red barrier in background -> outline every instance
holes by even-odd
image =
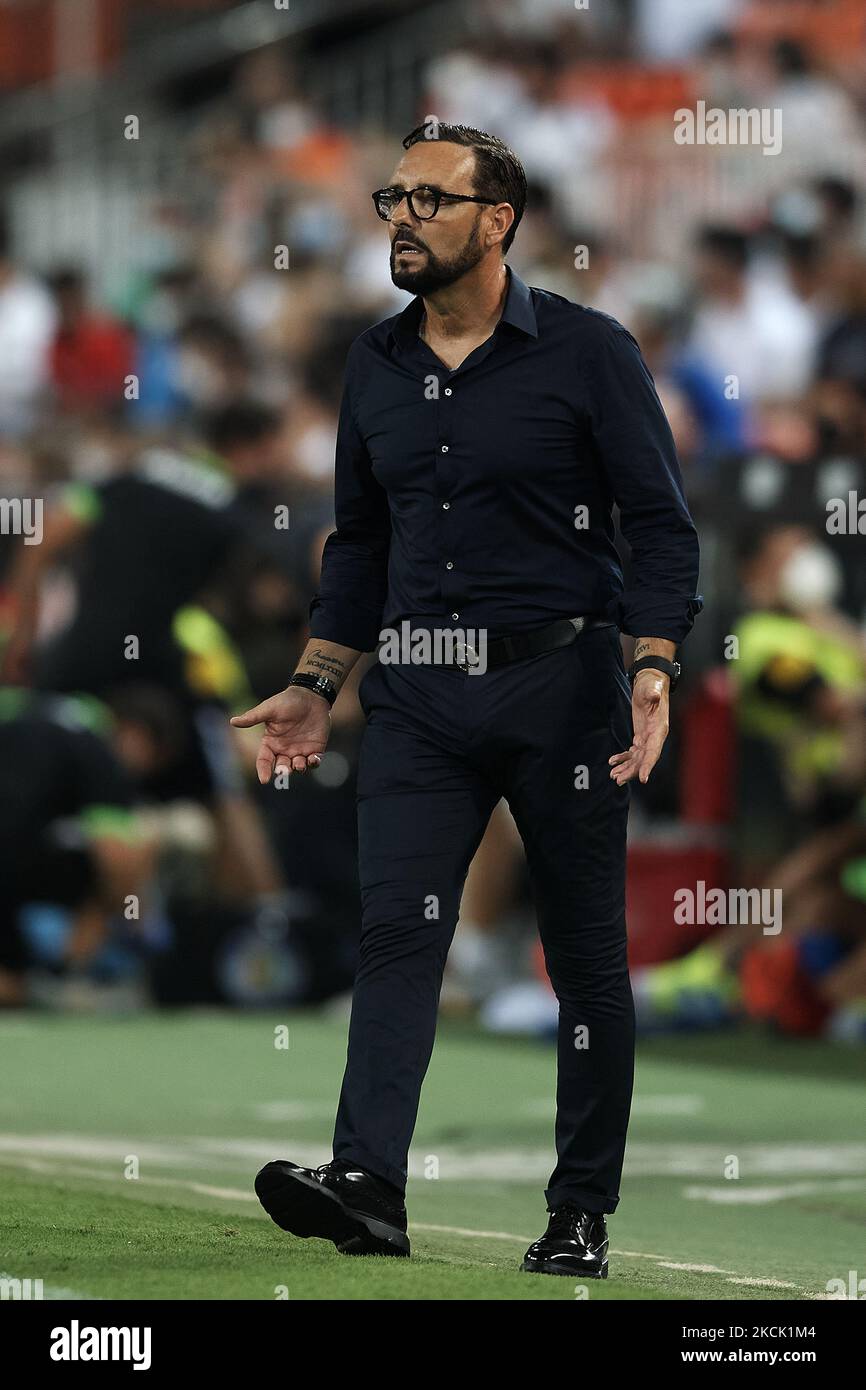
[[[698,883],[703,880],[708,894],[713,888],[728,889],[729,865],[727,850],[710,845],[663,845],[652,841],[629,844],[626,892],[629,962],[631,969],[682,956],[718,929],[714,925],[678,923],[675,918],[677,892],[686,889],[696,893]]]
[[[733,686],[727,668],[716,668],[705,674],[681,711],[682,728],[679,795],[681,821],[691,825],[729,826],[735,809],[737,742]]]

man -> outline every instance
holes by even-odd
[[[374,195],[376,210],[389,225],[392,279],[418,296],[402,313],[363,333],[350,350],[337,444],[336,531],[327,542],[308,646],[287,689],[233,722],[266,725],[257,763],[260,778],[318,766],[327,745],[330,703],[361,653],[405,621],[420,634],[476,630],[479,662],[459,647],[452,664],[374,664],[359,689],[367,721],[358,779],[362,930],[348,1051],[331,1163],[313,1172],[282,1161],[264,1167],[256,1191],[277,1224],[299,1236],[328,1236],[343,1253],[409,1255],[404,1200],[407,1154],[434,1037],[439,988],[467,869],[496,802],[507,798],[525,844],[549,975],[560,1002],[555,1170],[546,1193],[551,1223],[525,1257],[524,1270],[604,1278],[607,1272],[606,1214],[617,1206],[633,1073],[633,1012],[626,962],[624,891],[628,781],[648,779],[666,736],[672,659],[696,612],[697,543],[664,415],[634,341],[614,320],[522,283],[503,261],[524,209],[527,185],[520,161],[499,140],[462,126],[412,131],[389,186]],[[616,500],[635,563],[635,584],[624,591],[610,513]],[[632,730],[617,624],[637,638]]]

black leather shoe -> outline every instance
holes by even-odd
[[[605,1219],[602,1214],[586,1212],[574,1203],[566,1202],[552,1209],[546,1233],[529,1247],[521,1267],[524,1272],[606,1279],[608,1275],[608,1240]]]
[[[405,1206],[384,1183],[344,1160],[335,1160],[315,1170],[299,1166],[287,1161],[273,1161],[260,1170],[255,1181],[255,1190],[263,1207],[281,1228],[301,1238],[316,1237],[332,1240],[340,1253],[351,1255],[377,1255],[406,1257],[410,1255]]]

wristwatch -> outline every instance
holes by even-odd
[[[324,676],[311,673],[300,673],[293,675],[289,682],[289,686],[297,686],[308,689],[324,698],[332,708],[338,694],[338,689],[332,681]]]
[[[646,656],[632,663],[628,671],[629,681],[633,687],[636,675],[643,669],[654,669],[668,675],[670,679],[670,690],[674,691],[680,679],[682,668],[680,663],[676,661],[670,661],[665,658],[657,656]]]

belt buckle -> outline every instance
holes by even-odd
[[[475,649],[470,644],[463,642],[458,642],[455,648],[456,664],[458,669],[464,673],[468,673],[471,666],[478,664],[478,655]]]

